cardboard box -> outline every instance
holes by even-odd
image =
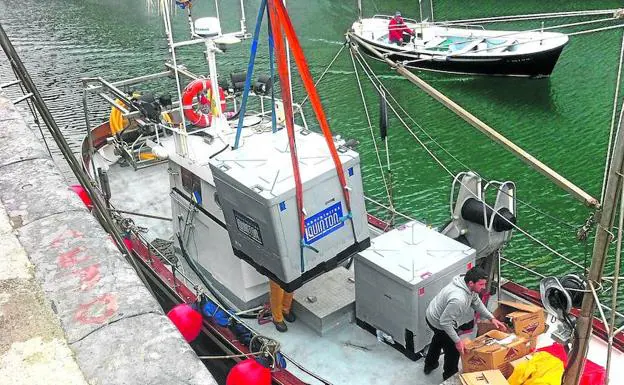
[[[531,342],[527,339],[523,337],[512,335],[496,330],[492,330],[472,341],[465,343],[466,352],[461,356],[464,373],[496,369],[503,371],[503,375],[510,370],[509,363],[526,355],[531,351]]]
[[[544,309],[539,306],[509,301],[499,301],[499,305],[493,314],[495,318],[504,323],[511,328],[510,332],[526,338],[532,338],[544,333],[546,329],[544,313]],[[495,329],[494,325],[489,321],[479,321],[477,324],[477,335],[480,336],[491,330]]]
[[[527,362],[532,357],[532,353],[527,355],[521,358],[510,362],[504,365],[500,370],[502,374],[503,374],[505,378],[509,378],[512,374],[515,369],[519,364],[523,362]]]
[[[460,381],[462,385],[509,385],[505,378],[499,370],[489,370],[483,371],[469,373],[465,373],[460,375]]]

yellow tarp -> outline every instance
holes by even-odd
[[[534,354],[530,360],[520,363],[514,370],[508,381],[510,385],[560,385],[564,370],[563,364],[561,360],[546,352],[539,352]]]

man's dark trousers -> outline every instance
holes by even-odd
[[[434,333],[434,335],[430,344],[425,361],[425,369],[437,367],[442,349],[444,351],[443,380],[445,380],[458,372],[458,365],[460,354],[458,350],[456,349],[455,344],[445,331],[434,327],[426,320],[427,323]]]

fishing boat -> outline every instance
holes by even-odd
[[[389,23],[393,17],[386,15],[375,15],[371,18],[365,18],[352,23],[351,32],[384,53],[388,58],[401,63],[406,67],[447,73],[504,76],[533,77],[545,77],[550,76],[568,40],[567,35],[556,32],[487,30],[480,26],[444,25],[426,22],[419,22],[413,19],[405,18],[405,25],[414,32],[414,36],[405,43],[397,44],[389,40]]]
[[[555,316],[548,318],[549,330],[535,341],[537,346],[574,341],[571,317],[587,320],[586,304],[575,314],[572,297],[591,298],[593,282],[603,282],[600,272],[574,289],[555,280],[545,281],[541,294],[500,276],[503,249],[518,228],[515,184],[511,181],[487,181],[471,170],[453,176],[449,191],[449,222],[436,229],[389,208],[395,220],[384,220],[368,213],[367,207],[377,204],[363,195],[359,157],[353,142],[332,135],[287,11],[280,1],[261,1],[246,75],[232,74],[230,85],[217,78],[217,59],[223,47],[250,36],[241,21],[241,31],[223,32],[218,18],[193,18],[186,6],[189,29],[188,40],[174,41],[171,8],[188,2],[160,2],[171,59],[163,72],[114,81],[96,77],[83,79],[88,135],[82,143],[81,162],[90,182],[84,184],[101,218],[110,218],[116,225],[109,227],[120,247],[133,256],[166,311],[180,303],[194,304],[204,315],[202,335],[192,346],[198,351],[219,351],[228,368],[251,355],[265,361],[274,384],[438,384],[443,382],[440,370],[424,376],[422,357],[432,333],[423,322],[422,309],[449,279],[477,264],[486,267],[491,277],[489,305],[507,299],[546,306]],[[624,338],[604,320],[593,319],[590,308],[589,321],[599,333],[589,336],[589,351],[574,352],[570,362],[580,360],[581,369],[566,372],[567,382],[580,375],[585,358],[607,368],[612,380],[624,373]],[[293,310],[298,317],[285,334],[277,331],[267,314],[269,278],[288,291],[295,291]],[[274,96],[274,74],[253,79],[254,59],[265,12],[278,66],[281,99]],[[301,105],[292,102],[285,39],[290,46],[321,129],[319,133],[309,126]],[[175,48],[195,46],[208,60],[208,76],[197,75],[181,64]],[[615,200],[600,202],[569,187],[587,203],[603,209],[600,229],[613,224]],[[128,93],[129,89],[150,89],[150,81],[168,79],[176,96]],[[617,150],[606,196],[615,196],[620,179],[621,155]],[[108,120],[94,125],[91,96],[112,110]],[[548,299],[554,288],[569,301],[569,306],[559,306]],[[384,105],[393,110],[390,94],[382,87]],[[443,383],[460,383],[456,375]],[[606,232],[598,232],[597,239],[606,240]]]
[[[375,15],[369,18],[362,18],[362,2],[358,1],[359,17],[350,28],[349,33],[357,37],[356,42],[361,41],[366,43],[361,49],[375,59],[379,59],[367,47],[373,47],[387,58],[398,63],[407,68],[447,73],[540,78],[550,76],[564,48],[572,36],[621,27],[620,23],[624,13],[623,9],[562,12],[477,18],[460,20],[434,21],[433,2],[419,2],[420,15],[419,20],[401,17],[400,13],[394,16],[384,15]],[[594,19],[577,22],[544,27],[543,21],[540,28],[528,30],[497,30],[484,28],[489,23],[498,23],[555,19],[564,17],[590,17]],[[554,29],[560,30],[581,27],[590,25],[590,29],[573,31],[569,33],[553,32]],[[397,41],[396,37],[391,38],[393,30],[401,33],[403,38]],[[616,24],[592,28],[596,23],[607,24]],[[428,9],[423,10],[423,4],[428,5]]]

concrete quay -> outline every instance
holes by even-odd
[[[96,220],[73,192],[69,190],[56,166],[10,100],[0,92],[0,385],[32,384],[111,384],[197,384],[208,385],[217,383],[182,337]]]

